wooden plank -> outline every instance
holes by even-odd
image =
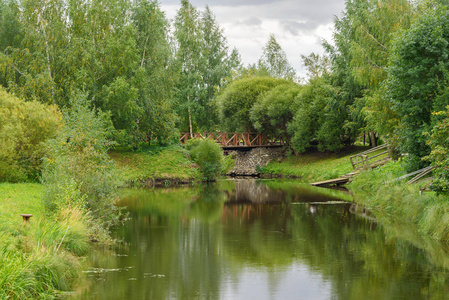
[[[328,186],[334,184],[341,184],[349,182],[350,177],[340,177],[342,178],[338,178],[324,181],[312,183],[310,183],[310,185],[315,186]]]
[[[371,154],[369,153],[375,152],[382,149],[386,148],[390,145],[388,144],[384,144],[376,147],[374,147],[370,149],[360,153],[356,155],[351,156],[350,158],[352,157],[356,157],[362,155]]]
[[[387,151],[382,152],[376,155],[369,157],[369,160],[371,160],[382,155],[387,154],[389,153],[388,149]]]
[[[432,168],[432,166],[429,166],[418,170],[404,175],[397,178],[393,179],[393,181],[398,180],[404,179],[413,175],[415,175],[427,170],[430,168]]]
[[[417,175],[406,183],[407,184],[412,184],[418,181],[422,178],[430,173],[434,168],[435,167],[431,167],[426,170],[425,170],[419,174]]]

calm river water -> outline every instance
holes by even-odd
[[[449,299],[449,257],[447,249],[431,241],[423,240],[403,223],[394,222],[383,216],[376,220],[351,202],[351,197],[342,192],[311,187],[293,182],[242,180],[229,180],[201,187],[168,189],[130,190],[125,192],[121,203],[129,212],[130,220],[115,234],[124,241],[115,251],[96,251],[88,257],[94,267],[85,271],[86,283],[78,299],[296,299]]]

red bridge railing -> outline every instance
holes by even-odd
[[[248,133],[192,133],[194,134],[186,133],[181,133],[179,141],[184,144],[191,139],[209,139],[213,140],[218,143],[224,148],[229,148],[240,147],[244,148],[259,147],[270,147],[281,146],[285,144],[284,140],[281,136],[277,136],[272,134]]]

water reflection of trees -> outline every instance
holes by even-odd
[[[302,202],[306,203],[313,202],[318,202],[339,201],[351,199],[347,194],[338,191],[313,187],[306,184],[300,184],[292,182],[266,181],[254,180],[238,180],[233,183],[233,188],[225,191],[227,199],[227,202],[250,203],[264,203],[293,202]]]
[[[123,236],[131,252],[125,248],[117,250],[130,255],[113,257],[102,264],[114,268],[134,267],[127,271],[107,273],[106,283],[114,281],[114,289],[100,281],[97,285],[99,291],[97,299],[129,298],[138,299],[198,298],[205,299],[220,299],[223,279],[230,278],[237,286],[247,267],[270,273],[270,287],[274,291],[283,279],[283,268],[295,263],[305,265],[331,283],[334,297],[340,299],[390,299],[394,298],[427,299],[437,299],[447,292],[447,277],[445,271],[432,267],[425,252],[402,243],[396,236],[389,238],[370,218],[361,218],[353,214],[354,210],[350,204],[318,204],[324,201],[323,197],[312,203],[305,203],[304,198],[289,189],[271,188],[256,182],[236,185],[235,189],[227,187],[225,192],[217,185],[196,189],[143,191],[141,195],[133,194],[135,198],[126,200],[131,214],[130,226],[124,228]],[[335,200],[335,195],[326,199]]]

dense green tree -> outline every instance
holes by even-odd
[[[351,27],[350,46],[352,57],[351,65],[353,74],[358,82],[363,85],[372,88],[376,88],[378,84],[386,78],[386,67],[388,62],[392,39],[394,36],[395,31],[409,27],[413,17],[413,9],[408,0],[353,0],[346,3],[346,11],[341,22]]]
[[[349,118],[346,124],[354,129],[360,128],[369,135],[371,145],[375,146],[377,142],[378,132],[382,133],[384,136],[391,135],[392,130],[397,123],[398,118],[383,95],[382,83],[386,77],[386,69],[390,53],[392,39],[396,31],[409,27],[413,17],[413,6],[406,0],[352,0],[346,2],[345,10],[341,18],[336,18],[335,23],[334,39],[335,47],[325,45],[332,60],[332,67],[331,84],[338,89],[337,97],[349,110]]]
[[[291,80],[295,78],[295,72],[293,68],[288,61],[285,52],[276,40],[274,35],[270,34],[269,38],[266,45],[264,46],[262,55],[258,62],[258,69],[265,70],[268,74],[270,76],[278,78],[290,79]]]
[[[433,114],[437,116],[444,118],[433,127],[430,135],[427,135],[429,139],[427,143],[431,150],[430,154],[424,158],[425,160],[430,161],[435,168],[433,172],[435,179],[432,181],[431,188],[438,192],[447,194],[449,191],[449,106],[444,110]]]
[[[439,111],[444,109],[449,103],[447,88],[449,61],[449,9],[447,5],[439,5],[426,9],[411,27],[396,38],[394,42],[386,91],[388,99],[400,118],[400,126],[399,130],[401,151],[408,154],[408,170],[414,170],[426,164],[420,159],[429,153],[430,149],[426,144],[423,132],[429,131],[434,122],[438,120],[438,116],[432,117],[432,111]]]
[[[176,79],[175,74],[173,53],[168,38],[169,24],[156,1],[141,0],[134,3],[132,18],[136,31],[136,36],[137,46],[139,50],[140,66],[133,79],[134,85],[138,90],[138,102],[143,111],[135,124],[137,132],[145,133],[148,139],[155,139],[164,142],[175,133],[175,124],[177,116],[173,109],[173,91]]]
[[[287,127],[291,121],[297,109],[297,107],[295,99],[300,92],[301,86],[293,82],[290,82],[286,84],[278,85],[267,92],[261,95],[257,102],[253,105],[250,111],[250,118],[254,127],[258,132],[282,135],[289,144],[290,136]]]
[[[195,117],[205,113],[205,108],[202,104],[202,95],[204,87],[201,78],[200,65],[204,63],[204,58],[201,54],[202,49],[201,46],[202,34],[199,23],[200,13],[188,0],[182,0],[180,8],[176,16],[174,25],[175,29],[175,36],[177,44],[176,59],[180,73],[180,77],[176,86],[177,112],[183,120],[187,122],[189,132],[192,133],[194,129],[194,123],[198,122]]]
[[[310,80],[309,84],[303,87],[296,100],[297,102],[298,109],[295,113],[294,117],[288,128],[289,132],[292,137],[292,147],[298,152],[305,152],[310,146],[310,142],[316,142],[319,130],[324,120],[324,110],[326,106],[326,99],[330,97],[330,87],[324,79],[320,78],[317,78]]]
[[[1,0],[0,3],[0,52],[5,51],[7,47],[17,48],[22,38],[23,32],[22,26],[18,18],[19,14],[19,8],[18,4],[14,1]]]
[[[88,98],[92,100],[93,104],[105,111],[110,111],[114,125],[118,130],[131,127],[131,123],[139,117],[139,110],[135,91],[130,92],[132,97],[122,97],[129,96],[127,89],[133,90],[132,80],[139,63],[139,56],[135,36],[135,28],[131,22],[129,14],[130,6],[128,2],[123,0],[94,0],[88,3],[78,0],[72,0],[70,4],[73,13],[70,31],[72,39],[73,54],[71,65],[76,66],[71,82],[74,84],[72,94],[79,90],[85,90],[88,94]],[[66,99],[70,99],[71,95],[67,95]],[[104,7],[111,7],[105,11]]]
[[[42,164],[42,159],[48,151],[44,144],[47,140],[55,137],[58,131],[62,126],[62,117],[56,106],[52,105],[47,105],[34,101],[25,102],[10,94],[0,87],[0,181],[16,182],[30,180],[37,181],[40,175]]]
[[[216,125],[218,118],[214,105],[211,101],[217,90],[221,89],[225,83],[224,79],[230,77],[232,70],[240,66],[240,58],[236,50],[229,52],[226,39],[211,10],[206,6],[205,11],[200,13],[189,1],[183,0],[175,20],[175,35],[177,44],[176,59],[179,69],[180,77],[176,87],[176,96],[178,112],[182,120],[180,127],[191,132],[195,129],[210,130]]]
[[[110,111],[115,128],[125,136],[131,134],[142,135],[165,140],[174,133],[175,115],[172,102],[175,79],[172,66],[173,54],[168,39],[168,22],[155,1],[100,0],[40,1],[27,0],[18,2],[6,0],[2,0],[0,16],[0,84],[23,99],[31,100],[36,99],[45,103],[55,103],[62,107],[71,105],[69,100],[80,91],[84,91],[95,106],[105,111]]]
[[[366,124],[365,116],[363,111],[364,107],[364,102],[360,100],[363,96],[363,88],[355,79],[351,72],[350,60],[351,56],[349,52],[349,48],[343,41],[339,39],[335,48],[325,44],[331,61],[331,69],[328,75],[324,74],[324,78],[331,88],[331,92],[327,100],[330,104],[326,106],[326,112],[330,123],[326,123],[326,126],[323,126],[322,135],[325,140],[331,139],[335,141],[335,137],[341,136],[341,141],[345,141],[346,144],[351,144],[360,132],[365,128]],[[327,132],[323,129],[332,124],[334,127]],[[373,141],[369,143],[374,146],[376,142],[374,134],[372,132]],[[342,144],[336,143],[340,145],[333,150],[340,149]],[[341,132],[332,137],[336,130]]]
[[[26,0],[17,3],[9,2],[8,8],[5,12],[2,27],[7,28],[14,24],[19,24],[17,32],[2,31],[0,34],[4,35],[0,40],[3,40],[3,52],[0,58],[1,84],[22,98],[31,100],[36,98],[45,103],[58,103],[58,97],[61,92],[55,83],[59,79],[58,75],[64,68],[63,60],[67,55],[65,48],[67,48],[68,36],[65,30],[67,22],[62,15],[65,8],[63,1],[41,2]]]
[[[200,27],[203,34],[203,55],[205,59],[200,67],[202,75],[202,79],[205,89],[204,94],[205,100],[203,105],[205,106],[205,119],[199,125],[205,129],[209,129],[218,123],[218,116],[215,107],[210,103],[217,91],[221,89],[225,83],[224,79],[230,76],[232,71],[240,66],[240,56],[235,48],[230,52],[228,51],[227,40],[223,34],[223,30],[219,26],[214,15],[207,5],[205,11],[201,14]]]
[[[283,79],[268,77],[250,77],[232,81],[217,97],[217,105],[219,110],[221,123],[224,129],[231,132],[235,131],[240,132],[254,132],[254,127],[250,118],[250,113],[253,106],[259,99],[260,96],[277,86],[292,83],[290,81]]]

